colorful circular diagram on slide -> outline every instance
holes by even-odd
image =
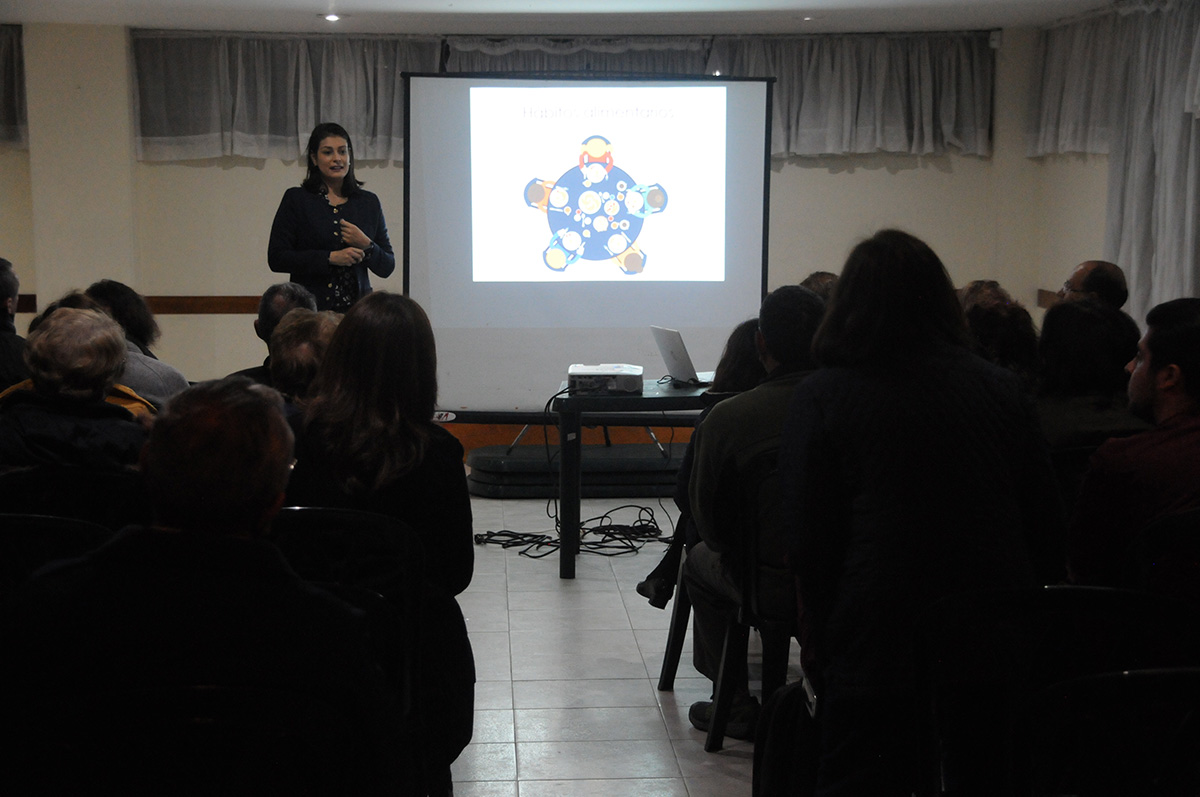
[[[612,259],[625,274],[639,274],[645,269],[647,259],[636,243],[645,219],[663,211],[667,204],[667,193],[659,184],[639,184],[614,163],[611,143],[603,136],[593,135],[582,141],[578,165],[573,166],[555,181],[534,178],[525,187],[525,199],[529,207],[537,208],[547,215],[551,238],[542,258],[550,269],[561,272],[580,259],[593,260]]]

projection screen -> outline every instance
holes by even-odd
[[[544,77],[488,74],[405,74],[407,102],[403,260],[405,289],[429,314],[436,336],[439,360],[439,409],[457,414],[537,412],[559,388],[570,364],[628,363],[643,366],[647,380],[666,375],[649,326],[679,328],[698,370],[713,370],[730,329],[755,314],[765,290],[769,177],[770,83],[766,80],[731,80],[704,76],[683,78]]]

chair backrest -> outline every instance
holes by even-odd
[[[415,623],[390,601],[379,593],[362,586],[332,582],[314,582],[313,585],[322,588],[365,613],[371,649],[396,692],[397,698],[396,705],[405,726],[415,710],[415,655],[419,648]]]
[[[366,612],[373,650],[399,694],[403,713],[412,710],[415,663],[419,642],[423,576],[422,545],[416,532],[399,520],[383,515],[348,509],[309,507],[282,508],[272,524],[272,539],[296,573]]]
[[[1200,665],[1200,609],[1182,602],[1141,592],[1087,587],[1047,587],[1032,589],[966,593],[945,598],[929,607],[919,620],[916,644],[918,681],[918,721],[921,743],[921,794],[1022,794],[1028,789],[1029,739],[1023,731],[1031,694],[1049,685],[1085,675],[1133,669]]]
[[[795,585],[786,561],[790,540],[790,531],[785,518],[778,466],[778,447],[773,447],[754,454],[739,470],[738,477],[740,503],[738,510],[739,536],[745,547],[736,554],[743,590],[742,605],[748,624],[759,626],[762,622],[794,623],[796,614]]]
[[[1036,795],[1088,794],[1139,795],[1200,795],[1200,667],[1127,671],[1087,676],[1055,684],[1034,695],[1028,724],[1032,754],[1032,793]]]
[[[1129,587],[1174,597],[1200,606],[1200,508],[1160,518],[1140,532],[1130,547],[1126,562],[1125,584]]]
[[[0,507],[9,512],[75,518],[99,524],[116,531],[128,525],[148,525],[150,521],[150,508],[144,492],[142,477],[139,472],[51,465],[40,465],[6,472],[0,475]]]
[[[0,514],[0,600],[8,600],[32,574],[43,566],[53,561],[78,557],[99,547],[113,536],[113,531],[97,524],[77,519],[38,515],[14,514]]]
[[[1090,445],[1066,447],[1052,449],[1050,453],[1052,466],[1066,516],[1069,517],[1073,514],[1083,480],[1087,472],[1091,457],[1099,444]]]
[[[419,592],[423,574],[423,549],[419,535],[402,521],[384,515],[348,509],[312,507],[289,507],[281,510],[272,524],[272,538],[294,570],[306,580],[351,585],[370,589],[401,605]]]

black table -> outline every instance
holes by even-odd
[[[558,415],[560,455],[559,523],[560,527],[560,578],[571,579],[575,578],[575,558],[579,551],[580,533],[581,467],[581,429],[584,415],[671,412],[703,409],[701,396],[707,388],[685,385],[678,387],[653,381],[644,381],[642,394],[565,394],[553,399],[550,409]]]

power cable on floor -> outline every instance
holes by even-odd
[[[631,504],[614,507],[602,515],[582,521],[580,535],[580,553],[590,553],[606,556],[618,556],[638,552],[646,543],[662,539],[662,531],[657,522],[653,508]],[[476,545],[498,545],[504,548],[520,548],[520,555],[532,558],[542,558],[559,551],[560,541],[557,534],[516,532],[509,530],[498,530],[473,535]],[[632,523],[615,523],[612,514],[625,509],[637,509],[637,517]]]

